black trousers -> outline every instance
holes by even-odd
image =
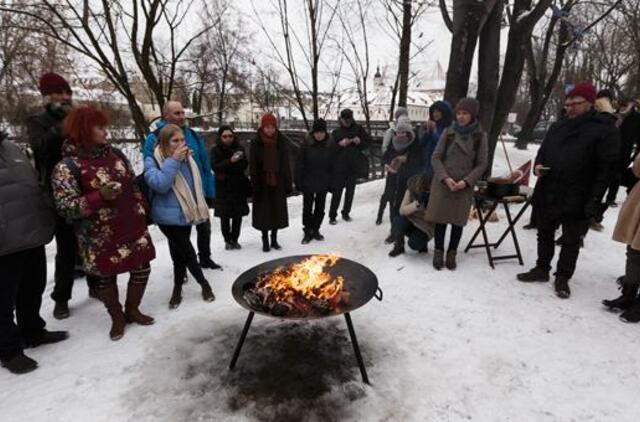
[[[167,237],[170,254],[173,262],[174,274],[174,283],[182,283],[188,269],[197,282],[201,283],[206,279],[197,259],[196,253],[190,239],[191,231],[191,226],[183,226],[159,225],[161,232]]]
[[[0,284],[0,360],[6,360],[22,352],[22,339],[29,339],[39,334],[45,328],[45,321],[41,318],[39,313],[46,284],[46,263],[45,246],[38,247],[0,257],[0,273],[2,277]],[[14,322],[14,308],[17,324]]]
[[[611,203],[615,202],[619,189],[621,182],[622,177],[620,173],[616,173],[613,177],[609,185],[606,197],[606,202]]]
[[[202,259],[211,258],[211,250],[210,246],[211,236],[211,227],[210,218],[208,220],[197,225],[196,224],[197,238],[198,256]]]
[[[434,236],[435,248],[438,250],[444,250],[445,237],[446,233],[447,224],[435,224]],[[451,232],[448,250],[453,251],[457,250],[460,242],[463,231],[463,226],[451,225]]]
[[[341,200],[343,191],[346,191],[345,196],[343,207],[341,211],[342,215],[349,215],[351,211],[352,206],[355,193],[356,181],[356,177],[348,177],[345,184],[340,187],[332,189],[332,196],[331,200],[329,216],[332,219],[336,219],[338,210]]]
[[[409,218],[399,214],[393,221],[392,228],[392,232],[395,242],[404,246],[405,238],[406,236],[408,239],[408,244],[411,249],[418,251],[426,251],[428,248],[429,236],[413,224]]]
[[[573,276],[578,258],[580,247],[580,239],[585,229],[588,225],[588,221],[574,218],[552,218],[539,216],[537,220],[538,239],[537,244],[538,253],[537,266],[547,271],[551,270],[551,264],[555,251],[555,235],[556,229],[560,226],[562,227],[561,248],[555,275],[565,277],[569,279]]]
[[[234,218],[220,217],[221,225],[221,230],[225,243],[237,242],[239,238],[241,230],[242,221],[242,217],[232,217]]]
[[[55,301],[68,302],[71,298],[75,275],[75,269],[77,262],[79,262],[76,238],[73,225],[68,223],[64,218],[58,216],[56,220],[56,231],[55,235],[56,247],[54,280],[54,288],[50,297]],[[89,287],[95,287],[99,279],[96,276],[86,275],[87,283]]]
[[[318,231],[322,223],[325,214],[326,200],[327,192],[321,192],[317,193],[311,192],[303,192],[303,224],[305,232],[313,230]]]

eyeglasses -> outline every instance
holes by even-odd
[[[572,108],[578,106],[587,102],[588,101],[584,100],[582,101],[578,101],[564,104],[564,108]]]

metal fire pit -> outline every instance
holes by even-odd
[[[368,384],[369,382],[351,319],[350,312],[363,306],[374,297],[381,301],[383,296],[378,284],[377,278],[373,272],[363,265],[348,259],[340,258],[333,267],[325,270],[334,277],[341,275],[344,279],[344,289],[348,291],[350,295],[349,304],[342,304],[333,312],[325,315],[295,316],[276,316],[264,311],[252,308],[243,297],[243,293],[257,282],[259,275],[272,272],[279,267],[285,267],[311,257],[314,255],[299,255],[281,258],[265,262],[250,269],[239,276],[234,283],[232,289],[233,298],[244,308],[248,309],[249,313],[231,361],[229,368],[234,369],[254,316],[256,313],[273,318],[292,320],[305,320],[325,318],[340,315],[344,315],[358,365],[364,382]]]

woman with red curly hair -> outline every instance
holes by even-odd
[[[122,338],[127,321],[149,326],[154,323],[154,319],[140,312],[139,306],[144,294],[150,271],[149,262],[155,258],[155,250],[145,223],[146,208],[142,195],[134,183],[134,172],[128,160],[120,150],[109,145],[106,138],[109,119],[104,112],[92,106],[83,106],[72,110],[63,122],[63,131],[68,138],[63,148],[63,160],[54,168],[51,182],[56,206],[60,215],[73,222],[78,241],[79,253],[83,259],[85,272],[98,277],[97,291],[112,319],[110,334],[112,341]],[[117,274],[130,273],[124,312],[119,300],[118,288],[116,282]]]

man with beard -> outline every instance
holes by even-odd
[[[580,247],[580,237],[591,218],[597,217],[601,209],[600,202],[610,182],[612,170],[619,156],[619,130],[605,117],[593,109],[596,98],[595,86],[584,82],[576,85],[567,95],[565,102],[567,118],[553,124],[549,130],[537,154],[534,171],[538,178],[533,198],[533,204],[538,232],[538,259],[535,267],[529,272],[518,274],[517,279],[523,282],[549,282],[549,273],[554,252],[554,235],[558,226],[562,226],[562,239],[554,286],[556,295],[564,300],[570,296],[569,282],[575,270]]]
[[[72,91],[67,81],[61,76],[55,73],[47,73],[40,78],[39,89],[45,100],[45,110],[28,118],[27,125],[29,139],[34,155],[36,168],[39,174],[39,181],[45,191],[51,196],[51,186],[50,181],[53,168],[62,158],[62,149],[65,138],[61,131],[61,124],[65,117],[72,107]],[[56,244],[55,271],[54,275],[55,285],[51,296],[55,303],[53,314],[56,319],[63,319],[69,317],[68,301],[70,300],[73,286],[77,246],[73,226],[63,218],[57,215],[55,236]],[[92,280],[87,279],[91,296],[93,287]]]

